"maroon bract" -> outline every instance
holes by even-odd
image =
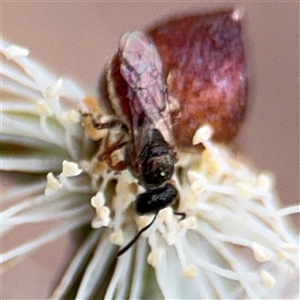
[[[228,143],[236,136],[245,115],[247,101],[247,76],[243,45],[241,35],[241,23],[233,15],[234,11],[230,10],[208,14],[188,16],[180,18],[174,18],[148,29],[147,33],[152,39],[159,52],[167,78],[169,99],[179,105],[178,110],[172,116],[175,140],[178,146],[184,148],[192,146],[192,139],[196,130],[203,124],[210,124],[214,129],[214,139],[220,142]]]
[[[193,150],[192,139],[197,129],[205,124],[210,124],[214,130],[213,139],[219,142],[230,143],[236,136],[244,119],[247,105],[247,76],[244,49],[241,34],[241,22],[233,16],[234,11],[228,10],[202,15],[200,14],[178,18],[173,18],[149,28],[146,32],[152,40],[160,56],[167,85],[168,101],[175,142],[178,147],[187,151]],[[120,63],[117,55],[112,61],[109,81],[113,83],[110,89],[112,103],[117,96],[118,100],[113,106],[118,116],[124,120],[124,115],[127,116],[126,121],[131,119],[127,96],[127,84],[120,73]]]

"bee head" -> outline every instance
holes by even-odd
[[[155,186],[160,185],[169,179],[170,179],[173,174],[174,170],[174,165],[175,163],[174,158],[169,148],[163,145],[152,148],[151,154],[143,161],[142,166],[142,179],[147,186]]]

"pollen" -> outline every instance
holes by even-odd
[[[64,121],[71,124],[75,124],[79,123],[80,119],[80,115],[78,111],[73,109],[71,110],[70,110],[64,113],[62,117],[63,121]]]
[[[192,278],[197,276],[198,275],[198,271],[196,267],[197,266],[192,266],[185,268],[183,271],[183,277],[188,278]]]
[[[278,253],[278,257],[281,261],[285,261],[285,260],[289,259],[290,255],[285,251],[279,251]]]
[[[93,117],[92,115],[88,115],[83,118],[83,127],[84,125],[86,135],[92,140],[94,141],[98,141],[107,136],[108,132],[108,130],[106,129],[102,129],[100,130],[96,128],[93,122]]]
[[[213,130],[211,126],[207,125],[203,125],[196,131],[193,137],[192,144],[195,145],[206,142],[206,141],[210,140],[213,134]]]
[[[103,192],[99,191],[94,197],[92,197],[91,201],[91,205],[96,208],[99,208],[103,206],[105,202],[105,200]]]
[[[119,231],[116,231],[110,234],[109,239],[109,241],[113,244],[118,245],[122,245],[124,243],[124,239],[123,232],[122,230],[117,230]]]
[[[76,176],[82,173],[82,169],[79,168],[78,164],[74,162],[70,162],[65,160],[62,165],[63,167],[63,174],[67,177],[71,177]]]
[[[36,110],[39,116],[49,117],[49,116],[53,115],[53,112],[49,105],[44,101],[38,101],[36,104]]]
[[[92,172],[95,176],[97,174],[101,174],[103,173],[107,170],[107,166],[105,162],[99,161],[93,165],[92,168]]]
[[[139,216],[136,218],[136,222],[138,230],[139,230],[145,227],[150,223],[153,218],[154,217],[146,216]]]
[[[91,226],[94,230],[95,229],[101,228],[103,225],[102,221],[101,220],[97,214],[95,217],[94,215],[93,221],[92,219]]]
[[[209,150],[207,149],[206,149],[202,152],[201,163],[202,172],[209,173],[208,175],[217,175],[222,173],[223,172],[223,168],[220,162],[220,161],[217,160],[217,155]]]
[[[252,186],[245,183],[238,182],[237,181],[236,186],[239,190],[240,195],[245,199],[250,199],[253,195],[253,188]]]
[[[63,80],[64,79],[60,78],[52,85],[47,87],[45,92],[44,95],[46,99],[50,99],[57,98],[59,95],[59,93],[63,84]]]
[[[196,223],[197,225],[196,218],[194,217],[188,217],[184,219],[185,220],[180,221],[180,225],[182,228],[191,229],[196,229]]]
[[[232,14],[231,16],[233,20],[237,21],[241,20],[244,14],[245,14],[245,10],[242,8],[237,8],[239,9],[235,9]]]
[[[197,180],[198,179],[200,174],[198,173],[200,172],[194,172],[196,171],[192,170],[187,172],[188,178],[191,183]]]
[[[162,258],[164,252],[163,249],[159,248],[157,248],[155,249],[148,254],[147,260],[148,264],[155,268],[159,263]]]
[[[200,193],[204,191],[207,187],[207,180],[202,176],[198,176],[198,178],[191,183],[191,191],[192,191],[196,193]]]
[[[175,243],[178,239],[178,234],[179,232],[177,228],[172,230],[171,230],[164,235],[165,240],[168,245],[174,245]]]
[[[107,206],[103,206],[97,210],[97,213],[99,217],[102,222],[103,226],[107,227],[110,221],[110,210]]]
[[[291,254],[295,254],[298,253],[299,249],[300,248],[296,245],[289,243],[282,243],[280,246],[280,248],[287,252]]]
[[[252,249],[254,254],[255,259],[259,262],[265,262],[270,260],[272,256],[272,252],[263,246],[257,243],[253,243],[252,245]]]
[[[92,96],[89,96],[84,99],[84,103],[89,111],[90,111],[98,115],[103,115],[104,113],[103,109],[101,107],[98,102],[97,98],[96,98]]]
[[[55,190],[59,189],[63,186],[62,185],[58,179],[54,176],[52,172],[47,174],[47,185],[46,189],[50,189]]]
[[[168,208],[165,208],[161,210],[160,209],[159,216],[163,222],[168,223],[172,222],[174,218],[174,214],[172,209],[170,207],[166,207]]]
[[[5,53],[6,58],[9,60],[10,60],[18,56],[28,56],[29,54],[29,50],[23,47],[21,47],[17,45],[12,45],[8,47]]]
[[[258,176],[257,185],[257,187],[265,191],[269,190],[272,186],[272,179],[270,175],[269,174],[265,174],[263,173]]]
[[[262,281],[263,284],[265,288],[269,289],[273,287],[274,286],[276,282],[275,279],[271,274],[264,270],[263,269],[260,273],[260,274]]]

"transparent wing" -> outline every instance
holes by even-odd
[[[120,53],[120,70],[123,77],[128,85],[128,97],[133,119],[133,127],[139,128],[141,123],[143,123],[142,118],[149,118],[151,126],[160,131],[166,141],[173,144],[172,130],[168,105],[167,90],[167,86],[163,74],[163,67],[158,53],[155,47],[143,32],[134,31],[134,32],[124,34],[121,38],[119,47]]]

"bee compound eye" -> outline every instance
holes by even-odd
[[[155,213],[164,208],[170,205],[177,199],[178,195],[176,188],[172,185],[168,183],[163,186],[158,188],[150,189],[144,193],[141,194],[137,196],[136,201],[136,209],[137,213],[141,215],[151,213]]]

